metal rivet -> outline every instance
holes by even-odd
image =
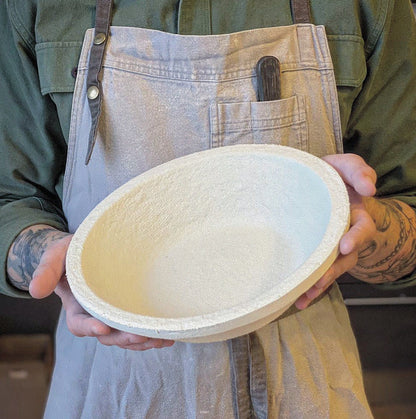
[[[96,99],[99,95],[99,90],[97,86],[90,86],[87,91],[87,97],[91,100],[92,100]]]
[[[99,45],[105,42],[106,40],[106,35],[103,33],[99,33],[95,35],[93,43],[96,45]]]

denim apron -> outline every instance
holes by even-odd
[[[96,27],[86,32],[79,64],[73,102],[63,203],[70,230],[74,231],[93,207],[115,189],[133,177],[155,166],[178,157],[210,148],[241,143],[271,143],[292,146],[319,156],[343,152],[335,79],[324,27],[309,24],[307,0],[291,2],[295,24],[291,26],[258,29],[223,35],[185,36],[138,28],[111,26],[111,0],[97,0]],[[293,308],[279,319],[249,335],[223,342],[196,344],[177,342],[172,347],[136,352],[102,345],[94,338],[77,338],[68,331],[63,310],[59,321],[56,338],[56,362],[45,417],[50,418],[282,418],[371,418],[364,392],[359,359],[347,312],[338,289],[335,285],[317,302],[301,313]],[[281,99],[264,102],[257,101],[256,62],[263,56],[277,56],[281,66]]]

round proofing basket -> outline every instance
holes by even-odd
[[[66,266],[68,282],[77,300],[90,313],[112,327],[145,336],[195,342],[207,342],[228,339],[256,330],[279,316],[329,268],[337,256],[339,241],[349,225],[349,201],[344,183],[335,170],[321,159],[289,147],[273,145],[237,145],[200,152],[176,159],[152,169],[124,184],[94,208],[75,233],[68,250]]]

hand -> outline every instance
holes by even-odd
[[[350,229],[342,238],[339,245],[339,255],[332,266],[328,270],[308,291],[298,298],[295,304],[298,309],[304,309],[317,297],[325,291],[339,276],[353,268],[357,263],[359,250],[376,235],[376,228],[372,218],[368,213],[364,204],[365,197],[370,197],[374,195],[376,191],[376,173],[371,167],[367,165],[361,157],[353,154],[328,155],[322,159],[334,167],[346,184],[350,201]]]
[[[72,237],[69,233],[59,240],[55,241],[46,249],[41,258],[38,267],[34,272],[32,280],[29,287],[30,294],[35,298],[43,298],[55,291],[62,301],[63,306],[66,311],[66,319],[68,328],[73,335],[80,337],[88,336],[95,337],[103,344],[109,346],[117,346],[121,348],[140,351],[155,348],[160,348],[172,346],[174,342],[169,340],[157,339],[140,336],[120,331],[112,328],[88,314],[79,304],[76,300],[71,291],[65,275],[65,260],[68,247]]]

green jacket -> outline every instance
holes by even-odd
[[[85,29],[94,26],[95,0],[2,0],[0,4],[0,240],[0,292],[15,296],[28,296],[7,283],[6,264],[8,249],[21,230],[33,224],[43,223],[65,230],[66,224],[61,206],[62,188],[75,72]],[[416,25],[409,0],[311,0],[313,23],[326,26],[337,83],[345,151],[361,155],[378,173],[378,195],[394,197],[416,207]],[[213,34],[234,32],[253,28],[293,24],[289,0],[135,0],[115,0],[113,10],[113,25],[143,27],[184,34]],[[416,282],[416,272],[391,285],[405,286]]]

